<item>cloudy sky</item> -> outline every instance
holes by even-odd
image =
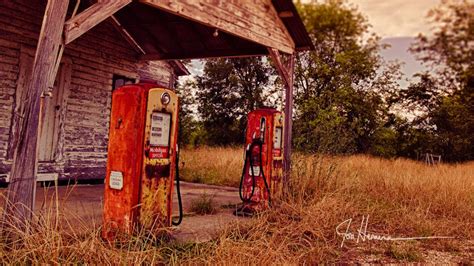
[[[381,36],[387,38],[400,37],[415,36],[420,32],[428,32],[430,27],[426,19],[426,15],[429,10],[437,5],[442,1],[439,0],[348,0],[348,2],[357,7],[364,15],[368,17],[369,21],[373,26],[372,30]]]
[[[412,54],[407,51],[416,36],[420,33],[428,34],[431,27],[426,17],[428,11],[441,3],[441,0],[346,0],[351,6],[355,6],[363,15],[367,17],[369,22],[372,26],[371,31],[383,38],[381,42],[392,45],[391,47],[381,52],[382,56],[388,60],[398,60],[404,63],[402,70],[405,74],[405,77],[409,79],[413,74],[423,69],[421,65]],[[301,0],[304,2],[323,2],[323,0]],[[408,84],[406,81],[399,83],[403,86]]]
[[[415,73],[423,69],[421,65],[415,60],[414,56],[407,51],[416,36],[420,33],[428,34],[430,31],[430,25],[426,17],[428,11],[439,4],[442,0],[347,0],[350,4],[356,6],[360,12],[366,16],[372,26],[371,30],[383,38],[383,42],[391,45],[391,48],[387,49],[382,52],[382,56],[389,60],[397,59],[405,63],[402,69],[408,79]],[[402,85],[407,84],[402,81]]]

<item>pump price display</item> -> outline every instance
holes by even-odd
[[[158,112],[153,112],[151,118],[151,125],[149,143],[150,141],[150,152],[149,154],[151,159],[168,158],[168,153],[170,136],[171,124],[171,114]]]

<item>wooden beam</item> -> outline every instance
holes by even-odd
[[[77,15],[67,21],[64,29],[65,43],[66,45],[73,41],[92,28],[98,24],[111,16],[119,10],[128,4],[133,0],[99,0],[99,1]]]
[[[251,50],[252,51],[228,49],[230,50],[219,50],[203,52],[193,53],[188,53],[183,51],[183,53],[171,54],[166,54],[152,53],[146,54],[140,57],[140,60],[144,61],[165,60],[173,60],[196,59],[200,59],[223,58],[221,57],[230,58],[238,58],[258,56],[263,56],[268,55],[264,52]]]
[[[282,57],[279,52],[275,49],[269,48],[268,50],[277,70],[283,81],[285,88],[285,111],[284,138],[283,142],[284,148],[284,175],[283,180],[284,184],[288,185],[291,173],[292,133],[293,102],[294,71],[294,62],[295,58],[294,54],[289,55],[286,65],[283,61]]]
[[[281,57],[281,55],[278,50],[272,48],[268,48],[268,50],[269,54],[272,59],[279,74],[283,80],[283,83],[284,81],[285,85],[290,84],[290,75],[289,71],[286,66],[285,66]]]
[[[120,23],[114,16],[111,16],[111,19],[113,23],[113,25],[116,29],[138,53],[143,54],[145,54],[145,52],[141,46],[138,43],[129,33]]]
[[[26,102],[24,111],[22,115],[21,127],[19,132],[17,145],[14,154],[13,163],[10,178],[10,184],[8,190],[4,218],[18,228],[26,230],[32,217],[32,212],[34,205],[34,194],[36,181],[37,165],[37,153],[38,131],[40,112],[40,99],[42,92],[46,90],[51,81],[55,67],[60,55],[59,51],[65,19],[69,1],[67,0],[48,0],[47,6],[44,15],[33,66],[33,70],[26,88]]]
[[[282,18],[290,18],[294,16],[293,12],[291,11],[283,11],[279,13],[279,17]]]
[[[205,25],[239,37],[262,45],[266,47],[270,47],[289,54],[293,53],[295,49],[295,45],[288,31],[279,17],[277,12],[270,1],[264,0],[244,0],[226,1],[204,0],[139,0],[142,2],[165,11]]]

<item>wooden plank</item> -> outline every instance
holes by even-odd
[[[58,133],[57,141],[57,145],[55,145],[54,158],[56,162],[61,162],[64,160],[64,156],[63,149],[64,151],[65,133],[65,121],[67,108],[67,104],[70,92],[72,71],[72,61],[68,58],[64,58],[64,61],[61,72],[60,83],[62,88],[60,98],[61,102],[58,102],[59,108],[56,114],[57,115],[58,127],[57,131]]]
[[[284,171],[284,176],[283,180],[285,184],[289,185],[289,180],[291,176],[291,165],[292,143],[292,129],[293,107],[293,100],[294,78],[294,64],[295,56],[290,54],[289,63],[287,67],[288,73],[288,82],[285,89],[285,119],[284,132],[285,130],[284,139]]]
[[[270,55],[279,74],[283,81],[285,88],[285,111],[284,138],[283,142],[284,148],[284,176],[283,180],[284,184],[288,185],[291,173],[291,159],[292,127],[293,105],[293,97],[294,75],[294,62],[295,58],[293,54],[289,56],[287,64],[285,65],[280,54],[278,50],[270,48],[268,50]]]
[[[64,30],[65,40],[65,44],[70,43],[95,26],[106,19],[131,2],[131,0],[99,0],[98,2],[74,17],[67,21]]]
[[[42,117],[39,138],[39,144],[38,161],[57,161],[63,158],[56,158],[60,151],[62,144],[61,138],[64,134],[61,126],[64,122],[67,98],[69,94],[69,89],[71,77],[71,60],[66,58],[62,61],[51,96],[42,98],[43,102]]]
[[[69,1],[61,0],[49,0],[44,14],[42,26],[39,38],[34,62],[32,76],[27,88],[26,93],[27,104],[23,115],[23,119],[17,145],[14,156],[10,178],[11,182],[8,189],[4,217],[19,229],[26,231],[31,220],[34,203],[35,180],[37,171],[37,151],[38,129],[40,109],[40,97],[49,82],[50,74],[54,69],[61,43],[62,34]]]
[[[196,59],[204,59],[223,58],[221,57],[230,58],[239,58],[259,56],[263,56],[268,55],[262,51],[239,49],[241,50],[231,49],[223,49],[221,50],[210,50],[202,52],[194,53],[190,53],[185,51],[175,54],[170,54],[172,53],[167,54],[151,53],[146,54],[140,57],[140,60],[144,61],[163,60],[171,61],[173,60]]]
[[[270,0],[244,0],[226,1],[204,0],[139,0],[141,2],[168,12],[222,31],[262,45],[268,47],[274,48],[283,52],[291,54],[295,49],[295,45],[292,39],[283,23],[280,19]]]
[[[20,128],[23,120],[22,114],[24,114],[26,99],[26,89],[28,85],[28,80],[31,75],[32,71],[32,66],[34,61],[34,57],[30,55],[32,53],[31,49],[21,45],[20,51],[19,68],[19,73],[15,93],[15,100],[13,108],[13,116],[10,135],[11,135],[8,152],[7,159],[13,159],[14,152],[17,146],[18,142],[18,137],[20,132]]]

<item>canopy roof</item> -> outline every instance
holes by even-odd
[[[207,0],[195,1],[180,1],[193,3],[182,4],[171,1],[161,0],[159,1],[150,1],[132,2],[117,12],[114,16],[124,29],[144,52],[142,59],[147,60],[167,60],[224,57],[233,57],[263,55],[269,54],[267,47],[278,49],[283,52],[290,53],[294,51],[313,49],[313,46],[304,26],[291,0],[271,0],[272,6],[265,4],[266,0],[246,1],[247,5],[231,4],[235,1],[218,1],[217,7],[210,4],[216,1]],[[199,2],[198,6],[193,6],[195,2]],[[185,9],[190,6],[189,11]]]

